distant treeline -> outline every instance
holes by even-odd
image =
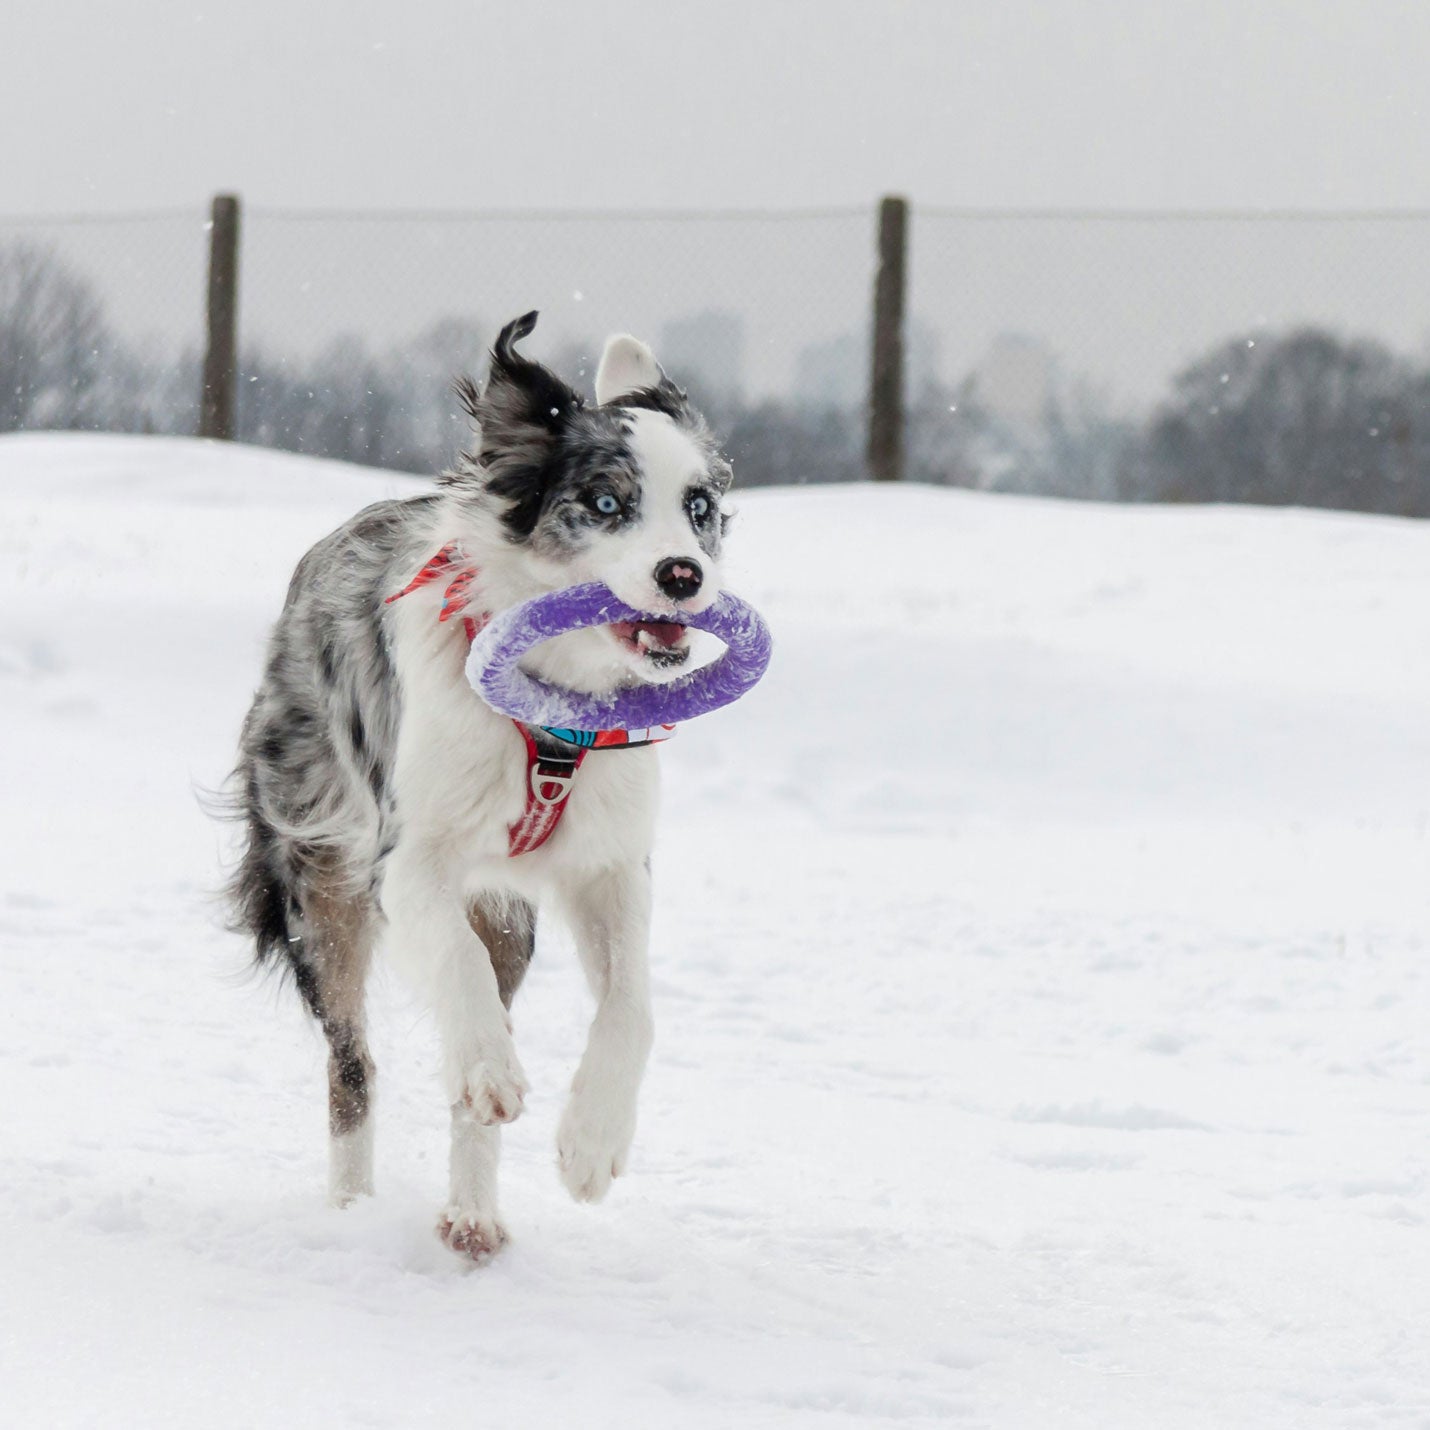
[[[1146,419],[1119,418],[1087,387],[1049,380],[1037,410],[1014,419],[981,399],[977,374],[952,387],[930,382],[909,397],[906,431],[906,475],[915,481],[981,489],[1107,500],[1294,504],[1430,517],[1430,369],[1377,343],[1306,328],[1230,340],[1182,372]],[[358,338],[342,338],[312,358],[284,359],[254,346],[243,352],[237,404],[240,441],[422,474],[445,468],[469,436],[449,389],[455,375],[481,371],[489,330],[454,319],[429,328],[406,343],[376,352]],[[29,245],[0,246],[0,430],[88,430],[188,434],[197,430],[199,354],[145,350],[114,332],[92,287],[49,252]],[[746,486],[862,480],[866,423],[861,409],[781,399],[753,401],[725,398],[703,403]],[[589,387],[592,355],[570,348],[551,361],[564,376]],[[693,399],[701,404],[698,376],[690,373]]]

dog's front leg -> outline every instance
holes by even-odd
[[[497,1218],[496,1173],[500,1142],[498,1123],[513,1121],[522,1111],[527,1084],[514,1048],[510,1022],[489,952],[473,931],[462,902],[432,862],[399,846],[389,861],[381,902],[388,920],[390,956],[424,996],[432,1008],[441,1039],[442,1075],[452,1114],[451,1191],[439,1229],[452,1247],[482,1261],[498,1249],[506,1237]]]
[[[442,1073],[451,1104],[468,1107],[477,1123],[485,1125],[512,1121],[521,1113],[527,1085],[512,1041],[511,1026],[489,952],[469,923],[466,903],[440,861],[420,849],[400,844],[389,859],[382,890],[382,906],[389,925],[388,943],[390,958],[426,998],[434,1013],[442,1043]]]
[[[608,872],[563,891],[563,901],[597,1008],[558,1134],[559,1167],[567,1188],[577,1200],[594,1201],[604,1197],[614,1176],[622,1174],[635,1129],[638,1092],[652,1041],[647,945],[650,919],[650,874],[641,864]]]

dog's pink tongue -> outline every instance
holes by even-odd
[[[621,635],[630,640],[634,640],[638,631],[645,631],[659,644],[668,647],[677,643],[684,636],[685,626],[675,622],[647,621],[617,623],[616,628]]]

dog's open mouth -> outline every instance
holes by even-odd
[[[687,628],[677,622],[643,621],[612,623],[609,628],[621,645],[634,654],[655,665],[668,668],[681,665],[688,659],[690,652]]]

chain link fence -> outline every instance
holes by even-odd
[[[1430,215],[1377,213],[1277,214],[1003,214],[914,208],[909,348],[937,378],[913,383],[908,394],[911,473],[927,480],[1092,498],[1297,503],[1430,515]]]
[[[1088,498],[1291,502],[1430,515],[1430,216],[1416,214],[1210,215],[980,213],[911,209],[904,333],[904,475],[920,481]],[[630,330],[647,340],[721,431],[744,484],[864,478],[875,256],[873,207],[793,213],[314,214],[255,208],[242,213],[238,293],[237,436],[242,440],[425,473],[444,466],[468,436],[449,389],[458,372],[479,372],[498,326],[532,307],[543,315],[527,349],[588,391],[604,336]],[[57,428],[168,432],[197,431],[208,235],[205,211],[0,222],[0,430]]]
[[[205,215],[196,210],[101,217],[80,216],[38,219],[0,219],[0,432],[22,430],[195,431],[198,394],[197,358],[203,339],[203,302],[207,248]]]
[[[337,396],[316,445],[351,459],[428,471],[447,462],[468,435],[449,392],[454,375],[481,371],[485,352],[502,323],[535,307],[542,318],[526,348],[589,393],[605,336],[628,330],[651,342],[667,369],[717,424],[748,481],[844,480],[860,475],[859,429],[870,274],[868,213],[860,209],[794,214],[680,214],[341,215],[320,217],[257,209],[245,215],[240,286],[245,373],[239,389],[239,432],[257,439],[302,448],[314,445],[303,383]],[[827,456],[810,449],[828,418],[818,408],[819,354],[851,336],[858,349],[837,403],[840,438]]]

